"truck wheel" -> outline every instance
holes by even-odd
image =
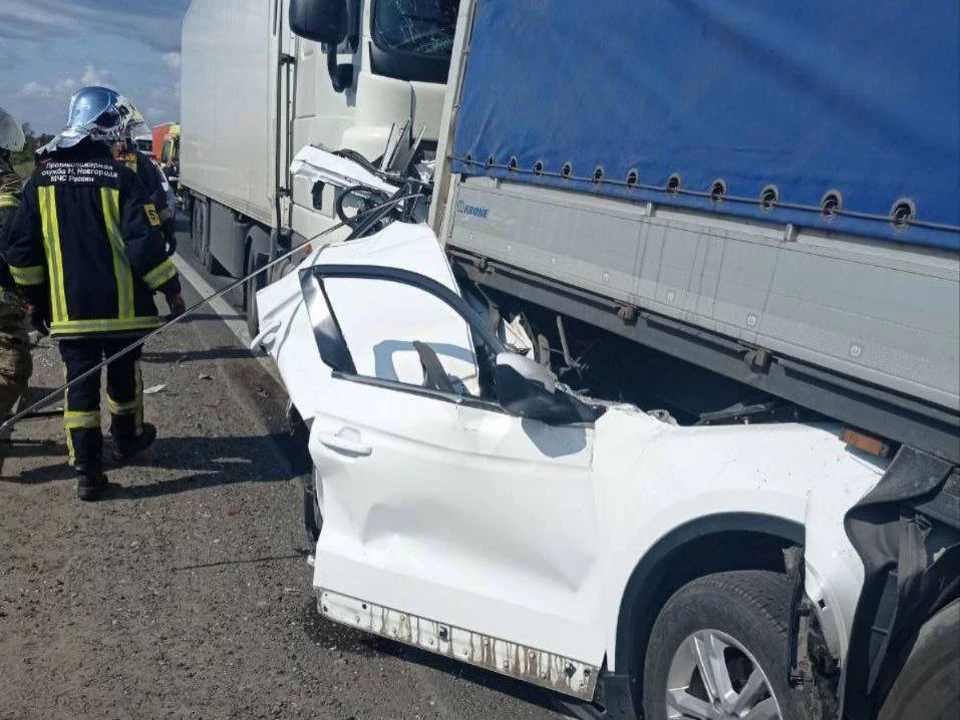
[[[212,275],[224,275],[225,271],[223,267],[212,254],[210,246],[210,234],[208,230],[205,237],[201,237],[201,250],[199,254],[200,261],[206,272]]]
[[[247,328],[251,338],[255,337],[259,331],[258,312],[257,308],[256,293],[266,285],[265,273],[261,273],[256,276],[247,280],[244,286],[244,305],[246,313]],[[248,275],[264,265],[262,256],[252,250],[248,253],[246,273]]]
[[[204,223],[203,214],[203,204],[195,200],[192,204],[191,235],[192,245],[194,254],[198,259],[201,258],[203,242]]]
[[[912,720],[917,717],[926,720],[945,720],[960,717],[960,605],[960,600],[955,600],[937,613],[921,629],[916,643],[905,665],[892,688],[879,715],[879,720]]]
[[[656,620],[646,652],[643,687],[644,717],[650,720],[698,719],[727,720],[747,717],[760,719],[805,720],[811,717],[804,708],[800,691],[788,685],[788,621],[791,586],[787,576],[769,571],[738,571],[709,575],[690,582],[675,593],[666,604]]]

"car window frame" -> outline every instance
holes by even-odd
[[[442,301],[464,320],[472,332],[478,373],[482,372],[479,363],[486,363],[491,373],[495,367],[497,354],[508,350],[479,314],[455,291],[436,280],[415,272],[398,268],[370,265],[338,264],[319,264],[299,271],[301,289],[314,337],[323,362],[331,368],[333,378],[413,394],[451,403],[509,414],[496,400],[472,395],[458,395],[400,381],[362,375],[358,373],[325,284],[326,279],[376,280],[393,282],[420,290]],[[321,302],[326,309],[327,323],[315,322]],[[478,338],[482,347],[476,347]]]

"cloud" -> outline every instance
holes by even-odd
[[[179,71],[181,64],[181,56],[179,52],[169,52],[162,55],[162,62],[172,71]]]
[[[111,76],[110,72],[91,63],[86,65],[85,71],[81,79],[82,85],[97,85],[111,87]]]
[[[161,0],[153,2],[142,0],[0,0],[0,105],[39,129],[54,131],[61,129],[67,100],[76,89],[88,83],[97,83],[119,88],[135,101],[153,123],[168,120],[179,116],[179,91],[176,83],[180,72],[180,24],[191,0]],[[154,88],[156,98],[149,96]]]
[[[30,98],[48,98],[52,96],[52,90],[50,86],[34,81],[29,81],[23,85],[19,92],[19,95]]]
[[[180,22],[190,0],[164,0],[160,2],[147,3],[124,0],[32,0],[25,2],[19,0],[15,2],[4,2],[0,12],[0,37],[17,40],[44,41],[68,35],[91,35],[120,34],[140,41],[161,52],[176,52],[180,44]]]
[[[45,84],[35,81],[29,81],[22,86],[18,94],[23,97],[35,99],[65,101],[79,88],[88,85],[97,85],[110,86],[110,72],[89,62],[85,68],[83,75],[79,79],[71,78],[65,78],[51,84]]]

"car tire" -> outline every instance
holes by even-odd
[[[802,691],[790,686],[788,679],[788,636],[791,583],[784,574],[760,570],[719,573],[702,577],[685,585],[668,600],[655,622],[646,651],[643,678],[643,717],[647,720],[668,720],[674,718],[724,717],[744,714],[751,708],[761,716],[761,710],[776,710],[782,720],[812,720],[811,714],[806,710]]]
[[[927,720],[951,720],[960,717],[960,613],[960,598],[946,606],[925,623],[918,636],[916,643],[885,701],[878,720],[913,720],[918,717]]]
[[[302,493],[303,505],[304,528],[308,547],[315,548],[319,538],[323,523],[323,518],[316,489],[318,480],[316,470],[312,469],[309,478],[305,480]]]

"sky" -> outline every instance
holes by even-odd
[[[91,84],[107,85],[120,91],[135,103],[151,125],[177,120],[179,115],[180,25],[190,0],[0,0],[0,106],[22,122],[29,122],[35,131],[55,133],[62,129],[70,96],[80,87]]]

